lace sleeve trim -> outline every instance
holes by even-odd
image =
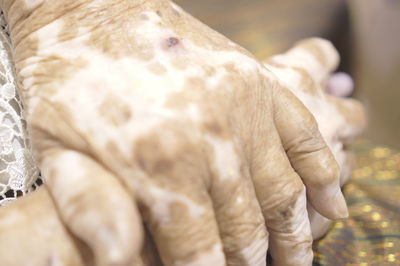
[[[11,53],[11,43],[9,37],[7,23],[6,25],[2,11],[0,14],[0,206],[28,193],[43,183],[39,176],[39,171],[33,159],[30,149],[30,145],[26,127],[26,122],[24,118],[23,106],[17,88]]]

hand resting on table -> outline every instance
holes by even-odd
[[[42,201],[46,201],[48,221],[60,234],[53,237],[70,239],[65,250],[56,245],[44,248],[34,256],[18,258],[40,266],[46,261],[64,258],[70,260],[69,252],[76,252],[72,240],[77,237],[93,252],[97,265],[132,263],[138,258],[142,239],[141,221],[147,224],[165,265],[264,265],[268,247],[276,265],[311,265],[312,257],[311,245],[312,239],[307,210],[306,191],[310,203],[321,215],[332,219],[346,217],[347,210],[339,185],[339,169],[331,152],[320,134],[315,119],[289,88],[300,86],[304,91],[315,90],[336,66],[339,57],[328,42],[316,39],[310,40],[311,46],[299,46],[297,50],[311,60],[312,68],[303,70],[316,81],[295,83],[287,79],[282,82],[270,68],[259,62],[248,52],[202,24],[169,1],[37,1],[27,6],[23,0],[0,1],[9,23],[14,50],[14,57],[36,156],[47,186],[15,204],[1,210],[3,217],[21,218],[21,227],[29,226],[29,210],[19,216],[13,216],[13,206],[22,205],[20,211],[31,208]],[[35,227],[38,237],[31,241],[49,240],[53,235],[46,234],[46,228]],[[16,239],[12,227],[2,237]],[[37,226],[47,218],[43,216],[31,224]],[[355,135],[359,131],[357,127],[347,135]],[[45,188],[49,193],[57,211],[53,208]],[[18,262],[1,257],[12,265]],[[35,248],[27,240],[26,249]],[[69,231],[59,225],[60,219]]]

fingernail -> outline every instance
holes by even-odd
[[[347,74],[342,72],[340,72],[332,74],[328,80],[326,88],[327,92],[332,95],[338,97],[344,97],[348,96],[353,92],[354,88],[354,82],[350,75]]]

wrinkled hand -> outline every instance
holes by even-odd
[[[69,1],[57,2],[45,1],[38,6],[22,7],[15,2],[13,7],[33,15],[18,17],[14,12],[6,12],[11,30],[17,71],[22,85],[28,120],[39,165],[61,218],[71,232],[93,250],[97,265],[132,262],[139,252],[141,245],[141,216],[149,228],[165,265],[264,265],[268,245],[276,265],[311,265],[312,257],[311,244],[312,240],[306,206],[306,192],[311,203],[318,212],[331,219],[346,217],[347,209],[339,185],[339,168],[319,132],[315,119],[283,83],[246,51],[200,23],[168,1],[130,1]],[[314,60],[320,70],[308,74],[326,76],[337,64],[337,55],[326,41],[314,40],[314,47],[321,55]],[[309,89],[316,89],[315,84],[303,83]]]
[[[264,61],[266,67],[278,76],[287,86],[302,102],[315,117],[319,127],[320,132],[333,154],[340,167],[341,185],[345,184],[349,179],[354,163],[354,157],[351,151],[346,150],[346,144],[348,144],[362,133],[366,126],[366,113],[364,108],[359,101],[349,98],[339,98],[350,94],[353,89],[353,81],[348,75],[341,73],[330,75],[326,72],[322,72],[317,61],[314,59],[320,57],[318,48],[314,39],[308,39],[299,43],[293,48],[284,54],[274,56]],[[332,221],[322,216],[310,205],[308,209],[313,237],[315,239],[320,237],[328,231]],[[301,52],[305,50],[309,53]],[[311,84],[306,86],[303,84]]]

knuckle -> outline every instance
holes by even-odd
[[[302,176],[308,176],[307,183],[306,181],[307,186],[311,186],[317,188],[315,189],[322,188],[338,183],[340,179],[340,166],[329,151],[325,153],[319,153],[315,160],[312,164],[312,167],[304,167],[298,170]],[[317,176],[316,173],[320,173]]]
[[[293,142],[296,145],[292,145],[288,152],[290,156],[295,156],[303,154],[312,153],[322,150],[327,147],[322,137],[317,123],[313,115],[307,110],[305,110],[302,115],[303,123],[303,127],[302,131]]]
[[[300,198],[304,195],[305,191],[304,185],[297,185],[299,186],[294,186],[292,190],[286,195],[282,198],[282,202],[281,203],[278,207],[276,211],[276,215],[281,219],[284,220],[288,220],[295,216],[297,214],[296,211],[296,205],[297,205]]]
[[[292,219],[297,215],[299,202],[303,196],[305,198],[305,188],[302,182],[296,173],[292,172],[287,176],[292,176],[288,180],[275,185],[274,191],[280,191],[280,193],[275,193],[274,196],[271,196],[271,200],[265,201],[262,207],[268,224],[273,225],[273,228],[277,226],[282,229],[287,228],[288,224],[292,223]]]

